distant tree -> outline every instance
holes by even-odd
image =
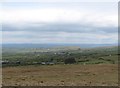
[[[53,62],[53,58],[51,58],[50,61]]]
[[[65,59],[64,63],[67,64],[71,64],[76,63],[76,62],[75,58],[70,57],[66,59]]]

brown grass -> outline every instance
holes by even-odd
[[[3,68],[3,85],[8,86],[117,86],[118,84],[118,69],[117,65],[113,64],[108,64],[104,65],[62,65],[44,66],[25,66],[11,67],[7,67]]]

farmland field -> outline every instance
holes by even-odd
[[[2,85],[5,86],[117,86],[118,84],[118,55],[120,55],[118,52],[118,47],[116,46],[103,47],[89,48],[72,47],[74,46],[70,47],[66,47],[38,48],[13,48],[15,47],[9,48],[3,48],[2,56],[2,60],[4,61],[2,69]]]
[[[78,65],[72,64],[74,65],[63,65],[45,66],[27,66],[9,67],[3,68],[3,85],[6,86],[41,86],[117,86],[118,84],[118,72],[117,65],[110,64],[94,65]]]

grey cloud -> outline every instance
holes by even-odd
[[[118,31],[117,27],[109,26],[104,27],[94,26],[90,24],[82,24],[82,23],[80,24],[76,23],[78,24],[73,23],[73,24],[62,23],[44,24],[42,26],[40,22],[40,24],[38,23],[35,24],[35,23],[31,24],[27,24],[29,25],[19,27],[19,25],[17,28],[16,24],[14,27],[14,25],[4,24],[2,26],[2,31],[27,31],[42,32],[65,32],[80,33],[101,33],[99,32],[104,33],[117,33]]]

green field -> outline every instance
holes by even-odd
[[[118,62],[118,47],[116,46],[112,46],[114,47],[106,47],[94,48],[82,49],[78,47],[63,47],[47,48],[25,48],[27,49],[23,48],[3,48],[2,56],[2,60],[6,60],[10,62],[11,64],[3,65],[3,66],[12,65],[12,66],[17,64],[12,64],[13,63],[17,61],[20,61],[20,64],[18,65],[32,65],[36,62],[40,62],[38,63],[45,62],[53,62],[57,64],[64,64],[65,59],[67,58],[71,58],[75,59],[77,65],[78,64],[105,64],[103,63],[108,64],[117,64]]]

